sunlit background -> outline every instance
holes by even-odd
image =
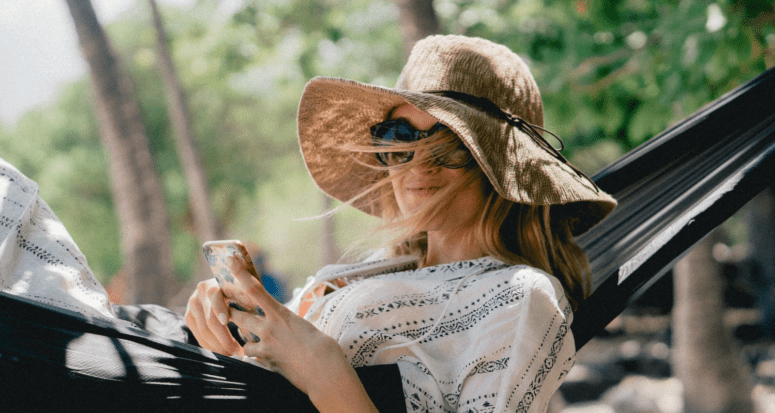
[[[327,202],[306,173],[296,142],[296,109],[305,83],[316,75],[340,77],[392,87],[404,63],[405,36],[397,2],[385,0],[158,0],[172,60],[187,100],[193,134],[206,175],[211,207],[225,238],[242,239],[288,292],[323,265],[338,259],[375,224],[373,219],[345,208],[328,221],[318,217],[338,204]],[[541,89],[545,105],[546,127],[563,138],[566,156],[590,175],[696,110],[775,65],[775,8],[771,1],[632,0],[586,1],[434,0],[432,12],[438,20],[440,33],[480,36],[510,47],[527,61]],[[0,155],[38,183],[41,196],[64,223],[113,300],[121,302],[127,279],[106,149],[102,143],[89,74],[65,0],[1,0],[0,9]],[[569,405],[563,412],[681,412],[682,387],[671,371],[671,285],[657,285],[639,308],[630,309],[607,328],[605,336],[583,348],[560,393]],[[134,86],[148,143],[165,201],[175,277],[183,284],[202,272],[201,245],[193,220],[187,181],[176,148],[158,65],[160,57],[147,0],[91,0],[99,19]],[[761,320],[754,293],[740,289],[739,278],[725,286],[725,321],[740,339],[742,357],[755,378],[752,396],[763,412],[775,412],[775,350],[771,340],[745,329]],[[724,224],[722,240],[713,249],[726,271],[740,271],[750,233],[745,216],[736,216]],[[190,283],[178,295],[161,301],[176,309],[192,289]]]
[[[160,4],[178,73],[188,96],[193,126],[211,185],[213,209],[231,238],[239,238],[268,252],[268,264],[295,284],[318,268],[319,221],[293,221],[319,214],[325,206],[304,171],[295,143],[295,111],[304,83],[314,75],[338,76],[389,86],[395,81],[404,58],[397,5],[388,1],[311,2],[292,0],[270,2],[166,0]],[[544,93],[548,127],[564,137],[567,155],[590,174],[716,97],[772,66],[775,35],[767,4],[691,1],[551,2],[526,2],[439,0],[434,3],[442,32],[482,36],[508,45],[528,60]],[[68,227],[100,280],[106,283],[121,270],[122,263],[105,157],[99,141],[86,65],[79,50],[73,23],[64,0],[11,1],[0,4],[0,76],[0,109],[2,156],[40,183],[42,195]],[[155,38],[147,2],[128,0],[94,0],[94,8],[134,81],[159,176],[166,191],[176,273],[184,279],[195,270],[200,243],[192,233],[184,178],[170,141],[170,129],[156,67]],[[363,221],[355,213],[336,216],[336,238],[342,251],[354,237],[351,221]]]
[[[212,209],[230,238],[238,238],[265,252],[268,266],[294,286],[321,266],[321,220],[301,220],[329,209],[306,175],[295,141],[295,110],[305,82],[314,75],[343,77],[388,86],[394,84],[404,59],[398,8],[392,1],[351,0],[338,2],[297,0],[238,1],[159,0],[178,74],[187,95],[195,136],[209,178]],[[545,97],[547,127],[564,138],[568,157],[590,174],[718,96],[773,66],[775,41],[772,6],[764,2],[651,1],[563,2],[437,0],[434,4],[441,32],[481,36],[507,45],[528,60]],[[87,67],[79,49],[73,23],[64,0],[4,0],[0,6],[0,149],[0,155],[40,184],[41,193],[70,231],[99,279],[107,285],[122,269],[122,259],[105,153],[100,141]],[[148,2],[130,0],[93,0],[94,9],[133,80],[158,174],[165,191],[175,271],[181,280],[198,270],[200,243],[193,232],[184,173],[177,160],[156,64],[158,58]],[[371,220],[346,210],[333,218],[337,252],[344,251]]]

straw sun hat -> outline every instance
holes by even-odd
[[[508,48],[483,39],[458,36],[431,36],[416,43],[394,89],[380,87],[343,79],[316,77],[308,83],[301,98],[298,115],[298,129],[301,151],[310,174],[320,189],[335,199],[347,202],[387,173],[364,165],[376,165],[374,154],[354,152],[341,149],[347,144],[371,145],[370,127],[385,120],[391,108],[408,103],[431,115],[455,132],[469,149],[497,192],[505,198],[518,203],[534,205],[553,205],[552,218],[569,220],[574,235],[581,234],[605,217],[616,205],[616,201],[609,195],[598,189],[592,181],[571,165],[524,122],[543,127],[543,109],[539,90],[526,64]],[[381,208],[378,195],[374,192],[352,205],[371,215],[380,216]]]

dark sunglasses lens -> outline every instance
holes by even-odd
[[[447,127],[447,126],[441,123],[435,123],[431,128],[426,131],[426,136],[431,136],[448,128]]]
[[[410,151],[405,152],[385,152],[377,153],[376,156],[381,165],[388,167],[403,164],[409,162],[413,158],[414,152]]]
[[[381,146],[386,145],[392,142],[411,142],[417,139],[418,132],[403,120],[389,120],[375,125],[371,127],[371,132],[375,145]],[[409,162],[413,156],[413,152],[381,152],[376,154],[376,159],[384,166],[393,166]]]
[[[372,136],[375,140],[379,140],[385,142],[412,142],[418,139],[419,132],[410,125],[404,121],[398,120],[391,120],[374,125],[371,129]]]
[[[375,145],[384,145],[393,142],[413,142],[441,131],[448,127],[440,123],[436,123],[428,131],[419,131],[404,120],[398,119],[382,122],[371,127],[371,132]],[[376,157],[380,164],[384,166],[393,166],[403,164],[411,161],[414,155],[414,151],[406,151],[404,152],[385,152],[377,153]],[[456,169],[464,165],[455,166]]]

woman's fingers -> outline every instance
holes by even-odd
[[[215,341],[223,351],[218,352],[230,355],[237,353],[240,349],[239,343],[233,338],[226,324],[221,322],[221,318],[219,314],[224,314],[215,309],[217,303],[224,307],[223,300],[219,290],[216,290],[214,294],[209,294],[208,297],[211,303],[209,311],[205,311],[206,316],[205,318],[209,332],[208,339],[211,342]]]
[[[204,290],[204,299],[201,301],[207,330],[203,333],[207,341],[212,345],[216,345],[216,351],[221,353],[230,355],[239,351],[239,344],[232,336],[225,322],[221,321],[226,318],[227,311],[222,293],[217,283],[210,283]]]
[[[212,351],[228,355],[238,353],[242,350],[236,340],[232,337],[226,324],[221,322],[220,314],[228,313],[220,288],[214,280],[209,280],[199,284],[189,301],[185,318],[190,329],[201,346]]]
[[[250,337],[253,338],[257,338],[254,342],[260,341],[260,334],[262,320],[258,316],[234,309],[231,312],[231,319],[243,332],[252,334],[257,337]]]
[[[259,316],[234,309],[231,312],[231,320],[238,326],[248,342],[242,348],[244,354],[251,356],[258,356],[257,352],[253,351],[254,347],[253,344],[261,342],[262,338],[261,339],[262,323],[266,321],[260,316]]]
[[[256,338],[255,342],[243,345],[244,354],[258,359],[261,365],[282,375],[306,394],[327,377],[338,377],[338,372],[352,368],[337,341],[322,332],[309,322],[289,311],[287,314],[275,313],[273,317],[269,317],[271,311],[267,311],[267,318],[235,310],[231,310],[232,320],[243,332],[247,332]]]
[[[210,306],[210,310],[220,324],[225,326],[227,324],[228,320],[229,311],[220,288],[211,288],[206,291],[208,300],[207,301]]]
[[[185,319],[188,326],[194,335],[197,341],[201,347],[214,351],[218,351],[218,346],[214,345],[208,337],[207,330],[208,330],[207,325],[202,307],[197,303],[190,302],[186,312]]]
[[[235,277],[240,281],[244,289],[244,293],[254,305],[256,308],[252,308],[256,313],[261,314],[270,311],[277,311],[280,307],[285,308],[270,295],[258,279],[246,269],[245,265],[238,256],[234,256],[232,260],[230,268]]]

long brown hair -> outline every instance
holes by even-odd
[[[396,144],[385,147],[347,147],[348,150],[371,152],[415,150],[415,157],[406,164],[384,167],[375,162],[373,167],[386,170],[385,177],[367,188],[350,203],[375,191],[380,195],[378,199],[384,223],[376,230],[388,234],[383,245],[391,256],[418,255],[423,263],[427,252],[427,233],[422,230],[424,223],[439,215],[450,203],[458,191],[480,179],[483,185],[485,202],[477,220],[476,229],[465,242],[475,243],[485,253],[511,265],[523,264],[537,268],[557,277],[564,286],[566,296],[574,309],[589,294],[590,282],[589,262],[582,250],[573,240],[570,228],[566,220],[551,220],[551,205],[529,205],[514,203],[498,194],[477,164],[465,168],[462,177],[435,194],[416,212],[408,216],[403,216],[396,202],[392,185],[414,166],[431,162],[431,156],[445,156],[444,151],[451,151],[457,148],[449,142],[459,142],[459,138],[448,129],[417,142]],[[430,152],[427,148],[443,148],[441,152],[436,150]],[[391,177],[387,170],[395,170]]]

